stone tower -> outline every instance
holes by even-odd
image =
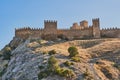
[[[97,19],[92,19],[93,26],[92,24],[93,30],[93,37],[96,38],[100,38],[101,37],[100,32],[100,27],[99,18],[95,18]]]
[[[57,21],[55,21],[45,20],[44,23],[44,29],[57,29]]]
[[[80,22],[80,26],[84,28],[88,28],[88,21],[84,20]]]
[[[57,21],[45,20],[44,23],[44,28],[43,39],[49,40],[53,40],[57,38]]]

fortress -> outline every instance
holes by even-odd
[[[102,29],[100,29],[100,23],[99,18],[95,18],[97,19],[92,19],[92,26],[90,26],[88,25],[88,21],[84,20],[80,22],[80,25],[76,24],[78,23],[73,23],[72,27],[69,28],[71,29],[58,29],[57,26],[57,21],[53,21],[45,20],[44,23],[44,27],[43,29],[37,28],[38,29],[28,27],[26,28],[15,29],[15,37],[18,37],[23,39],[32,38],[41,38],[47,40],[55,40],[59,38],[64,39],[70,39],[68,40],[77,39],[84,39],[99,38],[105,37],[110,38],[120,38],[120,29],[118,28]]]

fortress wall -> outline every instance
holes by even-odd
[[[86,29],[74,31],[73,29],[72,33],[72,37],[73,36],[76,38],[91,38],[92,36],[92,28],[86,28]]]
[[[58,35],[61,34],[65,35],[67,37],[72,39],[73,38],[88,38],[92,37],[92,28],[87,28],[82,30],[76,29],[70,29],[62,30],[58,30]]]
[[[69,29],[57,29],[57,21],[44,21],[44,29],[36,28],[31,28],[27,27],[16,29],[15,30],[15,37],[19,37],[23,39],[26,39],[30,37],[31,38],[42,38],[48,40],[57,39],[57,37],[61,38],[61,35],[63,39],[80,39],[93,38],[108,37],[119,37],[120,39],[120,29],[116,28],[108,29],[104,29],[100,30],[100,27],[99,18],[95,19],[92,20],[93,24],[93,25],[88,27],[88,23],[87,21],[83,21],[80,23],[80,27],[77,23],[74,23],[72,27]]]
[[[40,29],[31,29],[31,33],[30,37],[33,38],[40,38],[41,36],[44,32],[44,30],[39,28]]]
[[[55,40],[57,37],[57,29],[51,28],[49,29],[45,29],[43,30],[43,34],[41,36],[43,39],[48,40]]]
[[[113,29],[103,29],[99,32],[101,32],[101,36],[103,37],[116,38],[120,38],[120,29],[116,28],[111,28]]]
[[[28,27],[26,28],[15,29],[15,35],[16,37],[20,37],[20,38],[24,39],[28,38],[30,34],[30,30],[32,30]]]
[[[57,29],[52,28],[50,29],[44,29],[44,33],[45,35],[50,34],[57,34]]]
[[[68,29],[60,29],[58,30],[57,31],[57,35],[64,34],[64,35],[70,30]]]
[[[44,34],[44,30],[39,28],[28,28],[30,27],[26,28],[15,29],[15,36],[18,37],[23,38],[21,39],[26,39],[30,37],[33,38],[39,38],[42,34],[43,32]]]

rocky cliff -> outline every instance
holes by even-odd
[[[107,39],[100,39],[84,40],[64,41],[62,41],[64,40],[52,42],[54,41],[46,41],[38,39],[34,40],[34,39],[23,40],[16,38],[14,38],[6,47],[1,50],[0,57],[0,74],[1,80],[120,80],[120,40],[119,38]],[[69,57],[68,48],[71,46],[75,46],[78,50],[79,54],[73,58]]]

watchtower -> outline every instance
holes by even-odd
[[[48,40],[52,40],[53,38],[53,40],[57,38],[57,21],[55,21],[45,20],[44,23],[44,32],[42,36],[42,38]]]
[[[88,21],[84,20],[80,22],[80,26],[84,28],[88,28]]]
[[[100,32],[100,27],[99,18],[95,18],[97,19],[92,19],[93,26],[92,24],[93,30],[93,37],[96,38],[100,38],[101,37]]]
[[[45,20],[44,23],[44,29],[49,29],[49,30],[53,29],[57,29],[57,21],[55,21]]]
[[[99,18],[95,18],[97,19],[92,19],[93,26],[96,27],[100,27],[99,20]]]
[[[80,28],[78,24],[79,23],[73,23],[73,26],[69,29],[80,29]]]

